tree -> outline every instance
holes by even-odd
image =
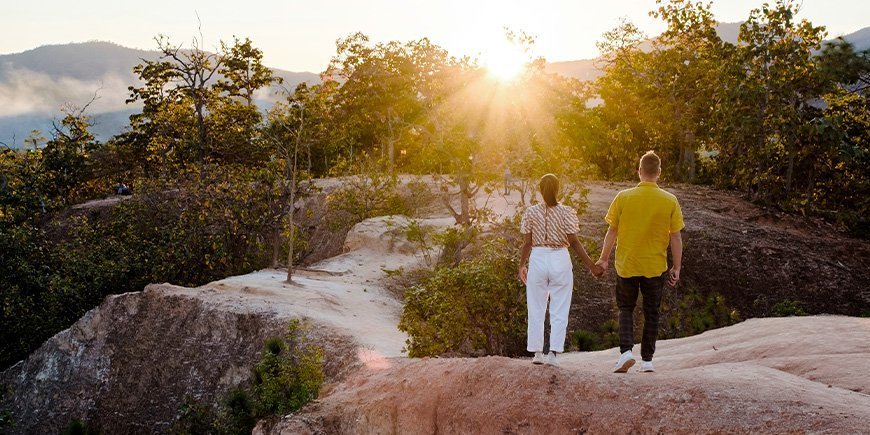
[[[169,163],[182,168],[195,162],[202,173],[207,162],[222,162],[250,164],[263,161],[267,154],[260,146],[257,127],[262,120],[262,116],[254,103],[254,95],[257,90],[279,81],[270,70],[262,65],[262,52],[254,47],[249,39],[235,40],[232,46],[222,42],[221,52],[211,54],[203,49],[199,40],[194,38],[192,48],[186,49],[179,45],[174,45],[164,36],[157,36],[156,41],[161,55],[157,61],[145,60],[133,70],[145,84],[139,88],[130,86],[130,97],[127,102],[142,101],[143,112],[131,116],[131,131],[120,140],[121,145],[129,150],[125,154],[145,162],[144,173],[150,173],[156,165],[166,177]]]
[[[310,177],[312,144],[320,142],[327,132],[328,106],[329,98],[334,88],[334,83],[328,82],[324,84],[311,86],[304,83],[300,84],[284,103],[277,104],[269,113],[268,123],[265,130],[266,139],[273,148],[283,170],[279,200],[274,216],[273,265],[277,262],[280,233],[285,217],[289,220],[288,225],[290,230],[287,261],[287,282],[291,282],[294,270],[294,243],[296,235],[296,229],[294,212],[299,186],[300,173]],[[300,155],[303,151],[308,157],[308,171],[301,171],[299,163]]]
[[[748,20],[741,25],[739,40],[745,44],[740,51],[741,61],[745,68],[745,74],[741,82],[751,89],[758,89],[759,93],[755,111],[761,123],[755,146],[757,169],[755,195],[762,197],[769,196],[783,188],[785,197],[791,194],[794,170],[801,139],[797,133],[810,108],[808,104],[811,99],[818,96],[813,72],[815,65],[810,53],[818,48],[825,34],[824,27],[814,26],[806,20],[795,22],[794,17],[800,7],[790,0],[778,0],[773,7],[766,5],[751,12]],[[781,171],[785,167],[784,178]]]

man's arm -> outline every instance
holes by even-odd
[[[524,242],[521,248],[519,263],[518,278],[525,284],[526,282],[528,270],[527,266],[531,250],[532,244],[532,237],[531,233],[524,234]]]
[[[682,244],[681,232],[670,233],[670,244],[673,260],[673,265],[670,270],[668,283],[671,287],[675,287],[680,278],[680,274],[681,266],[683,245]]]
[[[599,259],[596,264],[600,265],[606,272],[609,265],[609,259],[617,240],[618,228],[615,226],[609,226],[607,233],[606,233],[601,253]]]

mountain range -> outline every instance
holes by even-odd
[[[602,74],[598,64],[598,59],[584,59],[582,60],[566,61],[549,63],[547,67],[548,71],[558,73],[583,80],[594,80]],[[870,49],[870,27],[866,27],[862,29],[847,35],[842,36],[842,38],[853,45],[857,51],[867,50]],[[723,41],[735,44],[737,43],[741,23],[720,23],[716,28],[718,34]],[[650,49],[652,45],[648,42],[641,43],[641,49]]]
[[[128,86],[141,84],[131,69],[144,60],[157,60],[159,52],[127,48],[110,42],[92,41],[91,42],[44,46],[16,54],[0,55],[0,138],[0,142],[20,147],[33,129],[41,130],[46,137],[52,130],[52,123],[62,118],[61,109],[68,104],[79,108],[93,101],[86,111],[94,117],[93,133],[102,140],[120,132],[127,123],[129,115],[140,110],[138,105],[124,103],[129,96]],[[313,83],[320,80],[318,73],[294,72],[273,68],[274,74],[284,79],[284,87],[292,90],[301,82]],[[258,103],[267,106],[277,100],[280,88],[276,86],[258,95]]]
[[[129,95],[128,86],[141,83],[131,69],[144,59],[155,60],[160,56],[158,52],[124,47],[110,42],[93,41],[89,42],[43,46],[20,53],[0,55],[0,142],[13,147],[21,147],[32,130],[40,130],[47,138],[52,130],[52,123],[60,119],[62,106],[69,104],[79,108],[91,102],[87,112],[95,117],[93,131],[99,139],[104,140],[122,131],[127,124],[129,115],[138,111],[140,106],[124,103]],[[601,74],[596,58],[580,60],[549,63],[547,70],[583,80],[593,80]],[[314,83],[320,81],[319,74],[310,72],[294,72],[273,68],[275,74],[284,79],[284,88],[292,89],[301,82]],[[870,49],[870,26],[843,37],[859,50]],[[740,23],[722,23],[717,27],[720,37],[729,42],[736,42]],[[277,100],[280,88],[274,87],[259,94],[259,104],[267,107]]]

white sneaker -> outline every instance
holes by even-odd
[[[554,352],[550,352],[546,357],[545,364],[557,367],[560,365]]]
[[[643,372],[653,372],[655,371],[653,367],[652,361],[642,361],[640,371]]]
[[[545,355],[541,352],[535,352],[535,354],[532,360],[532,363],[537,365],[544,364],[546,359]]]
[[[636,362],[630,350],[621,354],[614,368],[614,373],[626,373]]]

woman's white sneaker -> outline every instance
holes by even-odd
[[[537,365],[544,364],[546,359],[545,355],[541,352],[535,352],[535,354],[532,360],[532,363]]]
[[[554,352],[550,352],[546,357],[545,364],[557,367],[560,365]]]
[[[621,354],[621,355],[614,368],[614,373],[625,373],[635,364],[635,360],[630,350]]]
[[[640,371],[643,372],[653,372],[655,371],[653,367],[652,361],[642,361]]]

